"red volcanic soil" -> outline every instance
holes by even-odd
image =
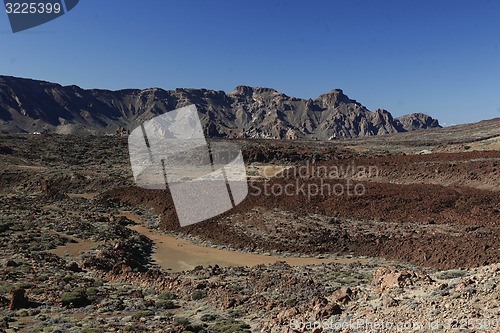
[[[111,190],[104,195],[135,205],[146,205],[162,216],[162,228],[182,232],[221,245],[228,245],[240,249],[312,254],[337,253],[380,257],[443,269],[479,266],[500,261],[500,209],[499,172],[500,152],[471,152],[460,153],[358,158],[353,159],[325,161],[317,164],[331,169],[338,165],[377,166],[379,176],[366,179],[331,179],[327,177],[317,178],[312,171],[308,177],[299,176],[290,171],[287,176],[277,177],[267,181],[261,180],[252,181],[249,196],[233,210],[201,223],[181,228],[176,217],[169,191],[146,190],[134,187]],[[311,196],[299,191],[291,195],[264,195],[264,190],[273,187],[277,189],[288,184],[296,186],[347,186],[348,182],[364,187],[363,195],[337,195],[330,193]]]

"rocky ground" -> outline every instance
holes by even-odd
[[[158,192],[134,188],[127,157],[126,139],[113,137],[41,136],[1,136],[0,145],[0,332],[397,332],[495,332],[500,330],[500,244],[499,240],[500,194],[499,151],[491,148],[492,136],[484,129],[482,136],[471,141],[449,142],[438,149],[443,138],[418,143],[417,137],[394,145],[389,137],[376,143],[362,142],[239,141],[252,175],[250,196],[236,209],[204,223],[185,228],[178,227],[168,191]],[[211,246],[240,252],[295,257],[360,259],[349,264],[332,263],[319,265],[291,266],[283,262],[253,266],[200,266],[188,271],[172,272],[156,264],[153,259],[156,248],[154,241],[130,228],[138,222],[125,217],[123,213],[132,214],[152,229],[182,237],[202,246]],[[301,184],[362,185],[366,192],[358,196],[296,193],[292,195],[263,195],[265,189],[276,189],[297,181]],[[267,168],[285,171],[273,178],[268,177]],[[350,166],[358,172],[346,171]],[[327,170],[328,176],[317,174]]]

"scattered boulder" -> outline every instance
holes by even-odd
[[[5,307],[9,305],[10,303],[10,301],[6,298],[2,296],[0,296],[0,308],[3,307]]]
[[[117,217],[112,215],[111,217],[110,215],[110,221],[118,224],[122,226],[126,226],[137,225],[137,223],[131,220],[124,216],[119,216]]]
[[[291,319],[293,319],[297,317],[299,313],[299,312],[296,307],[292,307],[294,308],[285,309],[280,312],[277,316],[276,318],[278,323],[282,324],[289,323]]]
[[[135,299],[143,299],[144,297],[143,293],[141,293],[143,292],[139,290],[135,290],[131,292],[130,297],[130,298]]]
[[[83,270],[79,267],[78,263],[74,262],[70,263],[72,264],[67,265],[67,267],[66,267],[69,271],[76,272],[80,272]]]
[[[383,293],[387,289],[401,288],[406,287],[413,284],[411,279],[412,275],[406,271],[399,271],[395,269],[387,268],[380,268],[374,273],[373,284],[375,286],[378,288],[379,293]]]
[[[335,291],[333,295],[334,300],[338,303],[341,304],[345,305],[346,304],[353,299],[353,291],[351,288],[347,287],[343,287]]]
[[[381,299],[382,303],[382,304],[385,308],[394,307],[398,305],[399,305],[399,301],[388,295],[383,295]]]
[[[372,283],[378,290],[381,295],[385,290],[397,288],[403,288],[414,285],[417,281],[423,283],[432,283],[433,281],[430,276],[424,273],[406,270],[399,270],[395,268],[380,268],[375,271]]]
[[[13,260],[8,260],[5,265],[7,267],[18,267],[19,265]]]
[[[312,316],[311,316],[314,320],[318,320],[328,318],[333,315],[337,315],[342,313],[341,307],[336,303],[329,303],[327,299],[322,297],[314,299],[312,303],[311,302]]]
[[[11,292],[11,300],[9,305],[9,309],[12,310],[16,310],[24,308],[26,308],[28,304],[28,299],[25,295],[25,290],[23,289],[16,289]]]
[[[3,155],[9,155],[13,154],[13,150],[9,147],[4,146],[0,146],[0,154]]]
[[[194,287],[194,289],[206,289],[207,287],[206,283],[200,282],[201,283],[197,283]]]

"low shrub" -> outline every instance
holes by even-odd
[[[174,300],[178,298],[176,294],[171,292],[165,292],[159,295],[159,299],[166,300]]]
[[[192,295],[191,294],[192,300],[197,301],[195,300],[200,300],[206,297],[207,295],[206,291],[201,290],[198,290],[194,291]]]
[[[460,278],[465,276],[469,273],[467,271],[463,270],[458,270],[454,269],[456,270],[451,270],[439,272],[436,276],[438,279],[445,280],[457,278]]]
[[[61,297],[62,303],[63,306],[72,307],[83,307],[88,305],[89,301],[86,294],[82,291],[73,291],[71,292],[64,292]]]
[[[244,322],[242,321],[231,319],[227,319],[229,320],[225,320],[218,322],[212,326],[212,329],[217,332],[222,333],[250,333],[250,326]]]

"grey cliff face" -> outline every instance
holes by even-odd
[[[184,89],[166,90],[155,88],[141,90],[131,89],[115,91],[91,89],[85,90],[75,86],[63,86],[52,83],[4,76],[0,76],[0,131],[7,133],[25,133],[42,132],[68,134],[72,133],[89,134],[114,134],[118,130],[122,133],[126,133],[145,121],[163,113],[192,104],[196,105],[200,113],[206,134],[212,137],[294,139],[308,138],[324,140],[333,139],[344,139],[440,127],[438,121],[424,114],[418,113],[394,119],[388,111],[380,109],[372,112],[358,102],[351,99],[338,88],[313,100],[307,100],[288,96],[270,88],[239,86],[229,93],[204,89]]]

